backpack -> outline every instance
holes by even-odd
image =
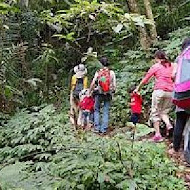
[[[190,47],[188,47],[178,58],[178,64],[176,78],[175,84],[174,88],[173,103],[179,107],[186,110],[190,109],[190,71],[189,73],[190,67]]]
[[[84,86],[83,82],[84,84],[84,78],[77,78],[76,80],[76,84],[74,89],[73,92],[73,98],[79,100],[79,95],[82,90],[83,90]]]
[[[102,93],[106,94],[110,92],[110,87],[111,79],[110,70],[108,68],[105,68],[101,69],[98,73],[98,82],[99,88],[101,92]]]

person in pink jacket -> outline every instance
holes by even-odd
[[[137,92],[141,89],[143,85],[147,84],[152,77],[154,77],[155,81],[154,90],[152,94],[152,99],[151,114],[150,118],[153,123],[155,130],[155,134],[152,140],[156,142],[159,142],[163,140],[163,139],[160,132],[160,121],[163,120],[166,125],[167,131],[168,134],[169,130],[173,128],[173,127],[170,122],[170,120],[168,114],[169,111],[172,106],[172,100],[171,102],[172,96],[174,82],[173,81],[174,66],[168,59],[164,51],[158,50],[155,54],[155,63],[149,70],[146,75],[142,80],[139,85],[136,89]]]

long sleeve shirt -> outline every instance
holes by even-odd
[[[155,90],[162,90],[170,92],[174,91],[173,90],[174,84],[173,79],[173,75],[174,69],[173,64],[170,66],[165,66],[159,63],[155,64],[149,69],[149,70],[145,76],[142,81],[143,84],[147,84],[152,77],[156,78],[155,79],[154,91]]]

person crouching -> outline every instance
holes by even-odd
[[[79,96],[80,98],[79,107],[81,110],[81,114],[82,114],[81,118],[82,122],[81,120],[81,125],[83,128],[84,129],[89,129],[91,126],[93,122],[93,118],[94,106],[95,102],[93,97],[89,95],[89,89],[85,89],[83,90],[82,90]]]

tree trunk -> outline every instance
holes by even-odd
[[[139,26],[138,28],[139,32],[140,41],[141,47],[145,50],[147,50],[150,46],[150,44],[147,33],[146,28],[144,27]],[[140,11],[136,0],[128,0],[127,2],[129,6],[129,10],[133,13],[139,14],[140,16]]]
[[[151,5],[150,0],[144,0],[144,4],[146,11],[147,18],[151,20],[153,24],[150,26],[150,33],[152,41],[155,42],[157,41],[157,33],[156,26],[154,21],[154,17],[152,12],[152,8]]]
[[[28,7],[29,3],[29,0],[20,0],[21,7]]]
[[[26,58],[26,52],[28,48],[27,44],[26,44],[23,42],[21,42],[18,47],[18,49],[16,53],[17,53],[19,60],[21,64],[21,68],[22,76],[23,78],[28,79],[31,77],[29,66],[27,63]]]

